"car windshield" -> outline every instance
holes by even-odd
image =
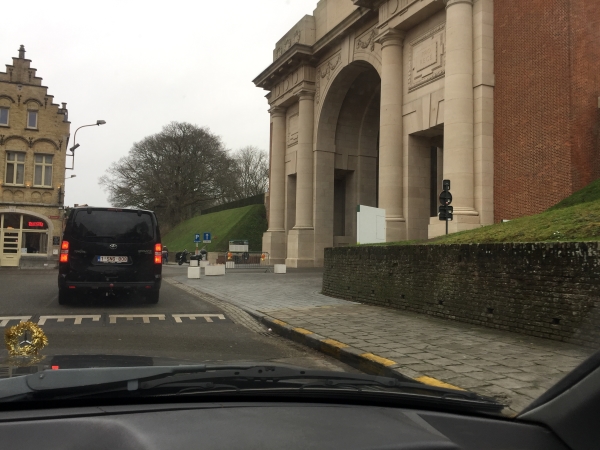
[[[435,0],[266,0],[217,2],[173,0],[157,7],[139,2],[30,2],[4,2],[0,40],[0,205],[0,379],[49,371],[60,395],[148,396],[211,395],[280,389],[327,400],[351,397],[367,404],[384,397],[395,405],[444,410],[451,407],[514,418],[600,348],[600,157],[600,1]],[[88,392],[88,369],[110,381],[123,367],[141,370],[109,388]],[[32,389],[13,398],[16,402],[51,396]],[[66,369],[82,369],[77,382]]]

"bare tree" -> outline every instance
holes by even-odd
[[[219,137],[212,134],[208,129],[187,123],[172,122],[159,133],[149,136],[134,144],[128,155],[113,163],[99,182],[109,192],[109,200],[113,205],[123,207],[136,207],[154,210],[163,224],[174,225],[193,216],[201,209],[234,197],[238,190],[236,185],[237,171],[237,162],[228,155]]]
[[[251,146],[247,146],[236,152],[233,156],[236,163],[237,181],[237,187],[236,192],[239,199],[255,196],[266,192],[268,185],[268,174],[269,170],[268,157],[267,153],[256,147]]]

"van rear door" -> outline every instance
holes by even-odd
[[[68,225],[65,235],[70,241],[70,268],[75,272],[74,277],[79,281],[112,281],[119,282],[150,281],[154,279],[155,270],[154,257],[154,246],[159,240],[156,220],[152,212],[112,208],[88,208],[76,210]]]

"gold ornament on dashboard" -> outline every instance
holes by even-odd
[[[48,340],[42,329],[37,325],[31,322],[22,322],[5,330],[5,340],[6,346],[11,356],[26,356],[37,355],[40,350],[48,344]]]

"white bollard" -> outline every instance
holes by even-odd
[[[284,264],[275,264],[274,267],[274,273],[279,274],[285,274],[286,272],[286,265]]]
[[[200,267],[206,267],[210,264],[209,261],[202,260],[201,262],[200,260]]]
[[[199,267],[189,267],[188,270],[188,278],[192,279],[197,279],[201,278],[201,268]]]
[[[193,267],[198,267],[198,260],[193,259],[195,260],[190,260],[190,266]]]

